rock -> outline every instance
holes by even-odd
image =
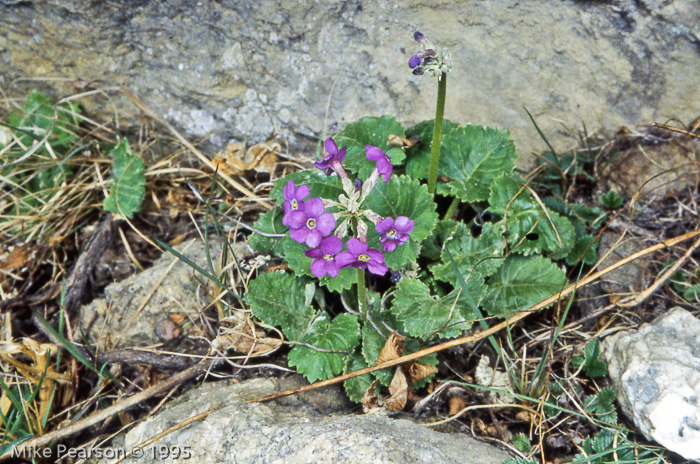
[[[197,288],[200,284],[193,269],[170,253],[164,253],[151,268],[108,286],[105,290],[105,297],[83,306],[80,311],[80,324],[100,350],[152,345],[161,342],[170,341],[183,333],[181,328],[171,318],[199,320],[202,302],[198,300]],[[175,248],[202,268],[208,268],[204,245],[200,242],[191,241]],[[221,248],[220,244],[212,242],[210,252],[215,261]],[[245,253],[241,243],[233,247],[239,257]],[[188,327],[195,327],[201,324],[195,324]],[[207,280],[200,276],[200,280]]]
[[[286,0],[225,0],[138,2],[74,2],[63,0],[0,1],[0,84],[14,95],[31,87],[51,85],[56,95],[70,95],[78,77],[95,89],[123,85],[150,107],[193,138],[208,137],[212,154],[234,140],[258,143],[273,134],[286,138],[293,147],[308,146],[322,135],[336,133],[343,125],[366,115],[392,114],[408,125],[433,116],[436,85],[430,78],[411,75],[407,66],[408,58],[419,49],[411,35],[416,29],[453,53],[454,67],[449,77],[446,117],[458,123],[477,123],[509,128],[521,154],[547,149],[523,109],[528,107],[554,146],[578,145],[578,132],[585,122],[588,131],[670,120],[691,121],[698,113],[689,96],[698,94],[700,83],[692,71],[700,66],[696,3],[677,0],[619,0],[591,2],[440,2],[335,0],[322,2]],[[122,120],[140,125],[138,109],[125,97],[113,92],[109,102],[101,97],[81,98],[94,120],[112,120],[114,104]],[[66,80],[37,81],[25,78],[61,77]]]
[[[462,434],[443,434],[409,421],[376,414],[363,415],[341,414],[348,409],[340,388],[332,388],[306,396],[302,395],[266,403],[244,403],[240,401],[304,384],[297,376],[294,380],[256,379],[237,384],[224,382],[209,383],[187,393],[153,417],[146,419],[126,434],[116,437],[111,445],[115,448],[129,449],[187,418],[221,405],[228,405],[203,419],[163,437],[154,444],[157,450],[183,450],[187,447],[196,462],[251,464],[325,463],[344,464],[370,463],[374,464],[453,463],[475,462],[499,464],[510,457],[506,452]],[[146,450],[145,457],[128,459],[124,462],[154,463],[161,462],[151,458],[153,451]]]
[[[653,440],[670,450],[690,460],[700,460],[700,320],[684,309],[676,307],[650,324],[643,324],[638,330],[621,332],[605,338],[603,342],[603,354],[608,363],[609,375],[618,393],[618,401],[623,411],[649,440]]]

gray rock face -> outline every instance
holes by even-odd
[[[221,382],[206,384],[188,393],[161,412],[138,425],[125,435],[117,437],[112,444],[115,448],[129,449],[183,420],[217,406],[232,403],[204,419],[166,436],[155,443],[156,449],[189,449],[195,462],[209,463],[264,464],[322,463],[345,464],[405,464],[430,463],[461,464],[467,462],[499,464],[510,456],[503,451],[477,441],[465,435],[439,433],[407,420],[396,420],[383,415],[339,415],[345,404],[339,389],[331,389],[308,396],[292,397],[276,402],[247,404],[240,401],[302,384],[298,379],[272,380],[256,379],[238,384]],[[124,461],[144,463],[163,462],[152,459],[147,448],[145,457]],[[337,413],[327,416],[324,412]]]
[[[127,2],[83,2],[64,0],[21,1],[0,3],[0,86],[11,93],[39,85],[53,85],[58,96],[72,93],[71,82],[78,77],[98,88],[123,84],[150,107],[193,137],[208,136],[214,150],[232,139],[259,142],[274,133],[288,139],[294,148],[336,131],[346,123],[367,115],[392,114],[408,125],[434,116],[435,81],[412,75],[406,64],[418,47],[411,37],[418,28],[434,43],[452,50],[454,67],[449,76],[446,117],[457,122],[501,126],[510,129],[521,154],[546,148],[522,108],[528,108],[556,147],[575,145],[583,123],[591,130],[673,119],[689,122],[698,111],[691,96],[699,93],[700,48],[697,0],[616,0],[601,2],[532,0],[527,2],[364,1],[254,0]],[[126,120],[137,124],[139,112],[125,97],[113,93],[109,102],[99,98],[81,100],[98,120],[113,118],[112,102]],[[25,78],[62,77],[65,81],[16,81]]]
[[[608,363],[609,374],[618,393],[618,401],[624,412],[647,438],[656,442],[688,459],[700,459],[700,321],[683,308],[675,308],[651,324],[644,324],[636,331],[626,331],[607,337],[603,342],[603,353]]]

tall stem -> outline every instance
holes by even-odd
[[[437,172],[439,161],[443,120],[446,92],[446,85],[447,75],[443,73],[438,82],[438,88],[436,112],[432,141],[431,156],[428,183],[428,189],[429,193],[433,194],[436,188]]]
[[[366,297],[365,274],[365,269],[356,269],[357,273],[357,288],[358,310],[362,318],[365,313],[367,297]]]

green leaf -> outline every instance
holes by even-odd
[[[460,291],[456,289],[444,297],[431,296],[428,286],[419,280],[415,279],[404,278],[397,285],[391,308],[392,313],[404,326],[406,333],[412,336],[424,339],[428,339],[438,333],[443,337],[452,338],[460,335],[462,331],[469,329],[476,318]],[[466,283],[467,287],[477,304],[485,292],[483,277],[475,272]]]
[[[523,433],[518,433],[512,436],[512,442],[518,450],[524,453],[528,453],[532,445],[527,435]]]
[[[298,372],[304,374],[308,381],[312,383],[318,380],[324,380],[339,374],[343,369],[345,360],[351,351],[359,344],[360,330],[359,324],[356,316],[349,314],[340,314],[331,323],[327,314],[323,313],[314,320],[310,329],[302,339],[302,342],[324,351],[320,351],[304,345],[297,345],[288,353],[289,366],[296,367]]]
[[[364,208],[369,209],[382,216],[395,218],[399,216],[405,216],[414,221],[415,225],[409,236],[409,241],[400,247],[407,247],[414,243],[418,244],[430,235],[436,223],[437,217],[436,206],[433,200],[433,196],[429,194],[426,185],[420,185],[418,181],[407,176],[392,176],[387,184],[379,181],[363,204]],[[398,250],[392,253],[386,253],[385,258],[387,265],[392,268],[398,267],[411,258],[415,259],[415,247],[413,253],[409,250],[401,250],[403,254],[397,254],[393,256]],[[378,242],[378,235],[371,225],[368,236],[369,243],[376,246]]]
[[[474,270],[486,277],[494,273],[503,263],[503,254],[506,244],[505,238],[497,227],[490,223],[486,223],[482,229],[481,234],[476,238],[472,236],[468,227],[463,223],[459,223],[455,228],[452,238],[445,242],[444,246],[451,254],[461,273],[466,279]],[[442,261],[431,269],[436,279],[456,285],[457,279],[451,262],[443,250]]]
[[[144,165],[141,159],[130,151],[127,140],[125,137],[120,144],[115,146],[110,153],[113,158],[113,181],[109,195],[103,202],[103,209],[131,219],[134,213],[140,211],[145,195],[145,184]]]
[[[372,377],[369,373],[361,376],[346,380],[343,385],[346,393],[351,401],[358,403],[362,401],[362,398],[365,392],[372,382]],[[344,374],[350,373],[368,367],[367,363],[361,354],[356,351],[348,358],[344,370]]]
[[[266,212],[259,217],[257,221],[253,224],[253,228],[268,234],[287,234],[288,228],[282,224],[283,213],[282,209],[277,208]],[[249,238],[249,245],[256,253],[269,254],[276,257],[281,257],[283,252],[281,243],[283,238],[266,237],[254,232]]]
[[[599,358],[601,353],[600,342],[598,339],[594,339],[584,347],[584,357],[576,356],[572,358],[572,364],[574,369],[578,369],[583,363],[583,371],[590,377],[603,377],[607,375],[607,364]]]
[[[355,173],[359,173],[360,178],[367,179],[376,166],[376,162],[366,158],[366,145],[371,145],[380,148],[390,158],[392,165],[397,166],[402,164],[405,158],[403,149],[396,146],[389,146],[387,142],[390,135],[404,136],[405,128],[393,117],[385,115],[380,117],[365,117],[355,123],[349,124],[338,134],[333,138],[339,149],[347,147],[347,153],[343,163],[344,167]]]
[[[616,209],[620,207],[624,202],[624,198],[614,190],[610,190],[609,192],[600,196],[599,200],[602,205],[608,209]]]
[[[319,197],[337,201],[339,195],[343,193],[342,185],[340,178],[336,175],[327,176],[325,172],[318,169],[311,169],[294,172],[276,181],[274,187],[270,193],[270,197],[276,200],[279,207],[284,207],[283,197],[284,189],[290,180],[294,180],[297,188],[304,183],[309,186],[310,193],[306,200],[315,197]]]
[[[578,238],[574,246],[566,258],[567,264],[573,266],[580,260],[583,264],[592,265],[597,261],[597,252],[599,244],[595,236],[586,234],[582,237]]]
[[[437,261],[440,257],[444,243],[451,237],[457,228],[458,222],[451,220],[442,220],[439,221],[429,237],[424,240],[421,244],[421,256],[433,261]]]
[[[489,278],[487,295],[483,298],[485,310],[492,315],[501,315],[526,309],[555,294],[562,290],[566,282],[566,275],[548,259],[541,257],[527,257],[511,255],[505,259],[502,266]]]
[[[684,298],[691,302],[696,301],[696,302],[700,302],[700,284],[696,284],[688,288],[684,293]]]
[[[597,394],[588,396],[585,397],[584,402],[585,408],[587,412],[593,415],[595,419],[599,420],[607,424],[614,425],[617,421],[617,415],[614,404],[617,394],[617,392],[612,388],[602,388]]]
[[[406,150],[406,174],[416,179],[426,179],[428,174],[432,147],[432,141],[434,124],[434,120],[426,120],[408,129],[406,132],[407,137],[420,136],[423,141]],[[445,136],[450,134],[454,130],[460,127],[459,125],[448,120],[443,120],[440,156],[441,160],[450,156],[445,146],[444,141]],[[444,166],[444,162],[441,162],[438,167],[438,175],[443,176],[449,176]]]
[[[250,283],[246,298],[254,315],[267,324],[280,327],[286,338],[293,341],[300,341],[307,332],[316,317],[316,313],[305,296],[307,287],[315,285],[307,280],[280,271],[260,275]]]
[[[301,276],[305,275],[317,279],[311,272],[310,267],[313,259],[305,256],[304,251],[309,249],[303,244],[297,243],[289,237],[283,239],[281,246],[284,251],[285,259],[288,265],[297,275]],[[353,284],[357,282],[357,274],[355,268],[340,269],[338,276],[334,278],[326,275],[319,279],[319,283],[325,286],[331,291],[337,291],[346,290],[351,288]]]
[[[444,137],[442,142],[446,150],[446,156],[440,159],[440,163],[443,167],[443,172],[455,181],[446,184],[452,195],[456,196],[466,202],[482,201],[489,198],[489,190],[494,180],[510,174],[514,168],[514,162],[517,157],[514,145],[507,130],[499,130],[482,126],[469,125],[454,130]]]
[[[576,233],[572,224],[566,217],[561,216],[550,209],[538,203],[531,195],[527,189],[514,179],[505,177],[498,180],[492,185],[489,210],[493,213],[505,217],[499,223],[507,234],[507,240],[513,251],[525,254],[532,254],[542,252],[549,252],[553,259],[559,259],[567,256],[575,244]]]
[[[48,141],[54,151],[62,151],[71,146],[79,137],[73,132],[78,126],[80,121],[78,117],[80,110],[78,104],[68,103],[61,103],[56,108],[57,122],[53,123],[54,109],[55,103],[53,99],[33,89],[27,100],[22,112],[8,115],[8,122],[17,129],[16,133],[22,143],[26,146],[32,146],[34,140],[41,140],[51,128],[53,124],[53,129]],[[41,147],[40,151],[47,154],[46,147]]]

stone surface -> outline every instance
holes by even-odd
[[[392,114],[407,125],[433,116],[436,84],[429,79],[411,75],[406,62],[418,48],[411,36],[419,29],[432,41],[453,51],[455,65],[449,77],[446,117],[456,122],[495,125],[510,129],[521,155],[546,148],[522,108],[528,108],[556,147],[575,145],[584,122],[588,131],[677,119],[686,123],[698,116],[695,98],[700,92],[699,0],[651,0],[487,2],[333,0],[329,1],[255,0],[128,2],[81,2],[65,0],[0,1],[0,87],[12,96],[34,86],[53,85],[55,95],[70,95],[76,77],[101,88],[123,84],[154,110],[195,138],[208,137],[212,154],[232,139],[259,142],[274,133],[299,147],[340,129],[346,123],[367,115]],[[138,110],[123,96],[112,91],[110,99],[82,99],[97,120],[112,119],[114,106],[127,122],[140,123]],[[46,81],[47,76],[65,79]]]
[[[199,310],[203,305],[200,292],[199,301],[197,288],[200,284],[192,268],[169,253],[164,253],[151,268],[108,286],[105,290],[105,297],[95,300],[80,309],[80,323],[91,339],[101,350],[108,349],[151,345],[176,338],[182,332],[171,319],[171,315],[177,314],[183,316],[185,320],[200,320]],[[203,244],[199,241],[191,241],[175,248],[205,270],[208,266]],[[221,246],[212,242],[210,253],[215,261]],[[239,247],[236,251],[242,256],[244,251]],[[185,324],[192,328],[200,324]]]
[[[241,401],[303,384],[299,378],[281,380],[257,379],[237,384],[223,382],[209,383],[189,392],[153,417],[146,419],[127,433],[114,438],[112,447],[129,449],[183,420],[220,405],[228,405],[204,419],[174,432],[155,442],[155,447],[181,448],[190,447],[193,462],[251,464],[313,464],[320,463],[347,464],[410,464],[425,463],[459,464],[470,462],[499,464],[510,456],[505,452],[461,434],[443,434],[409,421],[376,414],[362,415],[342,414],[348,410],[340,388],[332,388],[306,395],[295,396],[268,403],[242,403]],[[146,457],[128,459],[124,462],[154,463],[146,449]]]
[[[653,440],[687,459],[700,459],[700,321],[688,311],[677,307],[650,324],[643,324],[638,330],[621,332],[605,338],[603,342],[603,354],[608,363],[609,374],[618,393],[618,401],[623,411],[649,440]]]

